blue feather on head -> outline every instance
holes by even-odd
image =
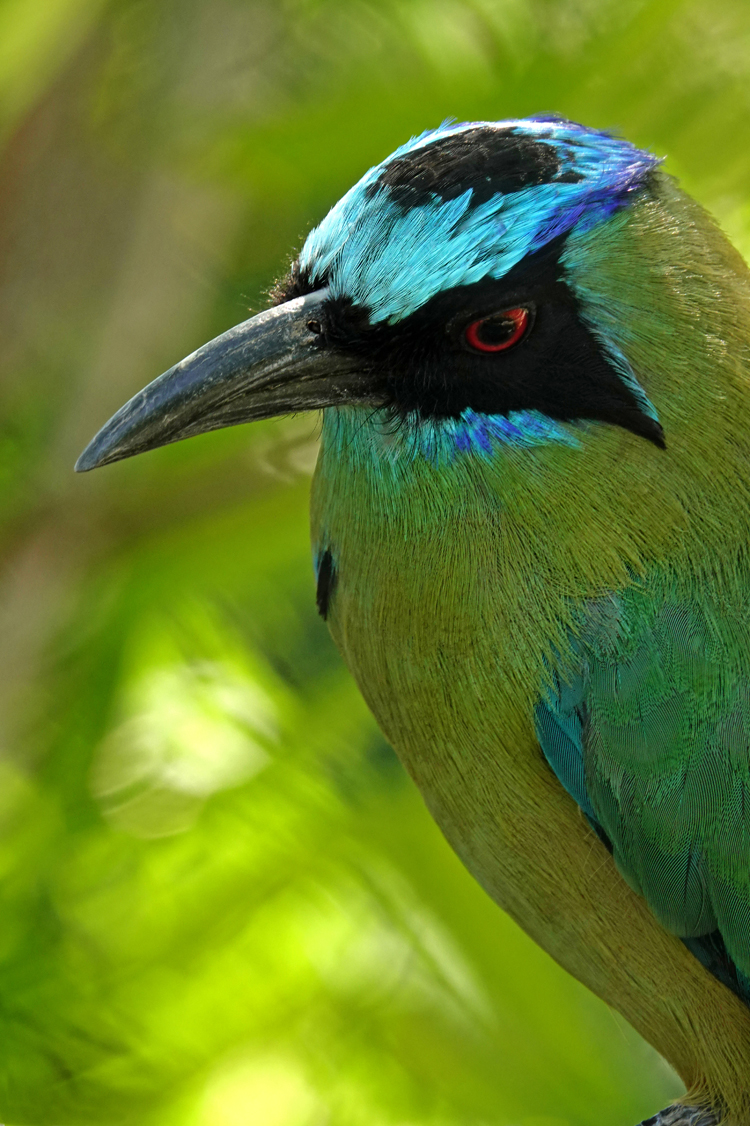
[[[369,326],[405,326],[440,296],[488,281],[501,281],[573,231],[586,232],[630,203],[659,163],[658,158],[617,137],[550,115],[500,122],[446,123],[409,141],[363,176],[308,236],[297,266],[307,288],[327,287],[331,299],[363,311]],[[431,419],[422,411],[404,410],[406,440],[390,440],[378,448],[390,457],[419,454],[440,465],[461,455],[492,456],[497,446],[529,447],[551,443],[579,446],[574,419],[536,409],[481,410],[469,407]],[[639,412],[654,423],[657,443],[661,433],[656,413],[623,353],[580,310],[580,315],[611,370],[633,398]],[[573,293],[576,279],[567,278]]]
[[[587,230],[627,204],[659,162],[657,157],[609,134],[548,115],[513,121],[446,124],[412,139],[366,173],[309,235],[300,255],[299,266],[313,286],[327,284],[333,297],[345,297],[368,310],[370,322],[396,322],[409,315],[440,291],[490,278],[501,278],[528,255],[575,228]],[[536,174],[536,183],[517,178],[518,190],[483,192],[477,191],[477,146],[486,145],[488,170],[492,167],[492,145],[502,145],[501,158],[512,154],[514,146],[522,146],[524,160]],[[466,189],[452,198],[441,198],[439,179],[420,191],[418,155],[458,141],[465,143],[453,156],[454,171],[465,170]],[[388,173],[409,157],[416,183],[410,193],[407,170],[400,184]],[[528,161],[533,150],[539,152],[535,162]]]

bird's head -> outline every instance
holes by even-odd
[[[287,278],[277,288],[275,306],[235,327],[193,353],[140,392],[107,423],[83,453],[76,468],[86,470],[200,433],[247,421],[305,410],[358,408],[381,423],[398,418],[406,429],[426,427],[446,433],[457,450],[495,443],[578,442],[580,435],[604,425],[628,432],[658,447],[665,447],[660,404],[619,328],[605,295],[598,292],[588,261],[604,230],[622,229],[669,184],[655,157],[618,138],[553,116],[495,123],[449,124],[410,141],[365,174],[309,235]],[[599,259],[621,255],[612,239]],[[666,232],[678,257],[680,231]],[[628,275],[628,263],[617,262],[614,269]],[[647,318],[652,297],[645,297],[642,312]]]

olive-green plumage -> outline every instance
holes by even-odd
[[[309,236],[275,308],[233,328],[158,378],[111,419],[78,460],[83,470],[209,429],[293,410],[324,408],[321,448],[313,485],[312,526],[319,604],[351,673],[450,843],[493,898],[562,965],[627,1017],[681,1074],[691,1100],[736,1126],[750,1126],[750,273],[706,213],[659,170],[656,158],[606,134],[547,116],[524,121],[451,125],[413,140],[363,177]]]
[[[623,872],[667,928],[680,932],[682,886],[673,880],[685,846],[701,852],[705,893],[688,887],[685,908],[691,921],[714,908],[734,958],[750,974],[750,852],[744,800],[750,781],[750,557],[750,278],[743,262],[704,212],[662,175],[656,192],[587,234],[570,237],[566,251],[592,316],[606,324],[658,405],[668,444],[667,454],[620,428],[593,428],[579,448],[507,449],[492,459],[457,459],[448,465],[384,456],[382,431],[357,408],[326,418],[313,491],[313,541],[317,550],[336,546],[337,582],[328,613],[331,631],[370,706],[420,788],[444,833],[481,883],[555,958],[627,1016],[675,1066],[692,1090],[726,1106],[733,1122],[750,1122],[750,1014],[727,989],[715,982],[618,879],[605,851],[546,766],[534,735],[534,707],[557,671],[565,683],[584,655],[600,661],[591,687],[592,737],[587,774]],[[389,442],[409,442],[408,434],[396,430]]]

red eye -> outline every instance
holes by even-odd
[[[518,343],[525,333],[529,322],[529,312],[527,308],[519,307],[501,311],[474,322],[465,329],[465,340],[473,349],[487,353],[494,353],[506,350]]]

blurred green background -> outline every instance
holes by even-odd
[[[2,537],[0,587],[0,1115],[5,1123],[136,1123],[148,1126],[549,1126],[632,1126],[679,1092],[679,1082],[623,1021],[556,967],[480,892],[449,851],[358,696],[315,612],[305,513],[317,431],[312,417],[223,431],[82,477],[70,470],[86,440],[131,393],[202,342],[264,306],[264,293],[309,228],[356,178],[406,138],[448,117],[489,119],[553,110],[598,127],[613,127],[660,154],[744,249],[750,248],[750,6],[739,0],[1,0],[0,5],[0,460]]]

